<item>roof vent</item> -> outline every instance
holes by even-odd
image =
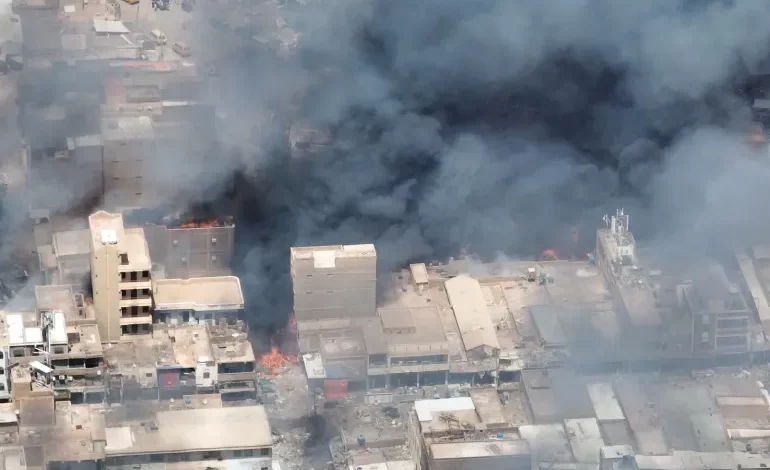
[[[101,230],[101,243],[104,245],[114,245],[118,243],[117,236],[117,232],[114,230]]]

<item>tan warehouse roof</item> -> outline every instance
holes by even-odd
[[[268,447],[272,445],[272,436],[266,413],[262,406],[245,406],[239,407],[188,409],[158,412],[153,423],[144,423],[107,428],[106,433],[107,438],[106,453],[112,456],[200,451],[216,451]]]
[[[239,279],[234,276],[222,276],[220,277],[207,277],[186,279],[160,279],[155,281],[155,288],[154,297],[157,310],[214,310],[237,309],[243,308],[244,301]]]
[[[465,275],[460,275],[445,282],[446,291],[455,314],[456,319],[465,348],[469,351],[481,346],[485,346],[500,349],[494,326],[489,315],[484,294],[478,281]]]

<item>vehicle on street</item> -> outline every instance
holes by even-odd
[[[172,50],[181,57],[189,57],[191,54],[190,47],[186,43],[182,42],[175,42],[172,47]]]

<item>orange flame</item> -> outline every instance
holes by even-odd
[[[298,356],[281,353],[279,347],[274,344],[271,347],[271,352],[261,356],[259,363],[262,368],[269,370],[279,369],[289,364],[296,364],[298,361]]]
[[[541,256],[541,260],[546,261],[554,261],[559,260],[559,256],[557,252],[555,250],[551,249],[547,249],[542,252]]]
[[[180,225],[180,228],[186,229],[193,228],[203,228],[220,227],[221,225],[218,219],[214,218],[214,219],[194,221],[188,222]]]

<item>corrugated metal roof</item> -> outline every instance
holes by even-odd
[[[486,301],[480,285],[476,280],[463,274],[445,282],[445,288],[454,312],[465,348],[469,351],[479,347],[484,346],[500,349],[494,326],[487,310]]]

